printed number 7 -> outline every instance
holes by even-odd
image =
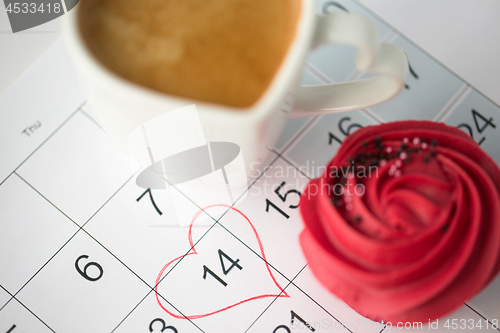
[[[286,201],[287,197],[290,193],[296,193],[299,197],[300,200],[301,193],[298,191],[294,189],[287,191],[283,196],[280,192],[282,188],[287,184],[284,180],[279,187],[274,191],[277,196],[284,202]],[[289,219],[290,216],[268,199],[266,199],[266,212],[269,212],[269,207],[271,206],[286,218]],[[295,205],[290,205],[289,208],[293,209],[297,208],[299,204]]]
[[[135,200],[138,202],[143,198],[146,193],[150,194],[149,195],[150,200],[158,214],[161,215],[163,214],[160,210],[156,204],[152,195],[151,189],[149,187],[140,197]]]

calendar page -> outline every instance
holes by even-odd
[[[362,126],[404,119],[433,120],[460,127],[500,164],[500,108],[397,31],[357,3],[350,0],[322,1],[318,3],[318,14],[342,10],[367,16],[377,23],[382,41],[397,45],[407,53],[411,69],[405,88],[395,99],[368,109],[345,113],[290,119],[279,141],[269,152],[265,170],[253,173],[247,192],[235,198],[233,204],[201,207],[197,198],[187,196],[176,186],[164,189],[138,187],[136,180],[143,170],[114,144],[98,125],[80,87],[63,42],[59,40],[47,51],[0,98],[0,333],[41,332],[232,332],[284,333],[297,332],[344,332],[375,333],[399,330],[426,332],[461,330],[476,332],[498,330],[500,278],[492,282],[483,292],[453,313],[436,321],[393,327],[365,319],[321,286],[313,276],[301,251],[298,239],[303,226],[297,209],[302,191],[309,180],[318,176],[324,166],[334,155],[346,136]],[[310,85],[351,80],[364,75],[355,70],[352,47],[324,46],[310,53],[303,74],[303,85]],[[185,196],[196,213],[187,221],[179,221],[171,191]]]

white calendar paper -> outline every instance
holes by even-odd
[[[403,119],[424,119],[443,122],[461,128],[500,164],[500,151],[495,146],[500,139],[500,108],[391,27],[352,0],[322,1],[318,2],[318,13],[341,10],[359,13],[376,21],[382,41],[396,44],[408,54],[411,70],[406,87],[399,96],[388,102],[371,108],[347,113],[291,119],[281,137],[269,154],[265,171],[254,175],[246,194],[234,199],[233,204],[203,209],[187,196],[191,210],[201,212],[190,221],[178,221],[171,195],[167,190],[141,188],[135,183],[142,169],[115,145],[93,119],[91,106],[87,104],[62,41],[58,41],[7,90],[0,97],[0,333],[39,332],[259,332],[281,333],[300,332],[344,332],[377,333],[391,329],[362,317],[322,287],[314,278],[301,251],[298,238],[303,226],[297,208],[301,192],[310,179],[318,176],[321,169],[334,155],[345,137],[362,126]],[[500,315],[500,279],[496,279],[488,288],[453,314],[441,319],[437,331],[427,323],[404,331],[447,332],[444,323],[465,320],[467,331],[479,332],[496,329]],[[363,75],[354,69],[351,47],[325,46],[310,53],[303,75],[304,85],[350,80]]]

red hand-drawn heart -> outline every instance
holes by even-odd
[[[180,319],[197,319],[209,316],[229,309],[241,304],[254,300],[270,297],[290,297],[286,292],[279,284],[276,280],[267,262],[263,246],[259,236],[254,226],[247,216],[245,216],[242,212],[235,208],[224,204],[218,204],[205,207],[196,213],[191,222],[188,235],[188,238],[191,249],[187,254],[178,257],[167,263],[162,269],[158,275],[156,280],[155,287],[156,298],[159,305],[165,312],[174,317]],[[158,293],[158,285],[166,269],[172,264],[185,257],[198,254],[195,249],[192,234],[192,229],[195,222],[201,213],[213,207],[226,207],[238,213],[248,222],[254,233],[259,246],[259,248],[267,270],[272,280],[279,290],[279,294],[263,294],[248,298],[218,310],[203,314],[183,316],[171,312],[164,306]]]

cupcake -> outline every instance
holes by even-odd
[[[321,177],[311,181],[302,195],[300,210],[305,226],[300,238],[302,248],[312,272],[322,284],[360,314],[373,320],[395,323],[413,321],[428,322],[454,311],[479,292],[493,280],[500,268],[500,170],[494,161],[467,135],[459,129],[440,123],[424,121],[404,121],[366,127],[348,136]]]

